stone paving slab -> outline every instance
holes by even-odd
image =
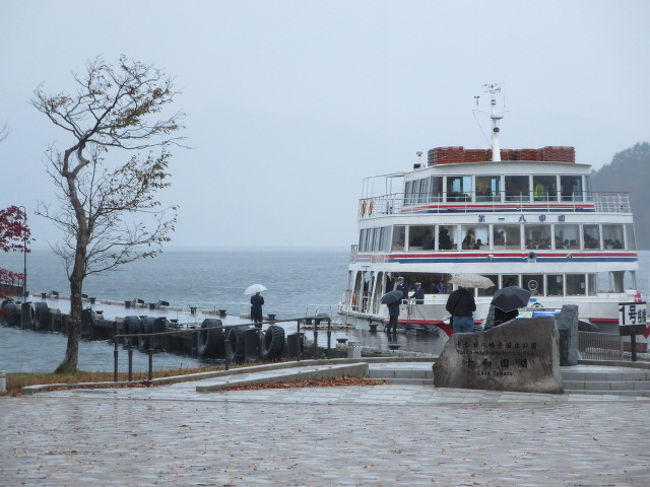
[[[396,386],[337,388],[341,402],[300,404],[293,401],[303,393],[299,391],[284,397],[284,403],[210,401],[124,400],[86,393],[62,398],[55,392],[15,398],[0,398],[0,484],[10,486],[267,486],[467,486],[478,487],[551,486],[574,487],[595,486],[646,487],[650,473],[650,425],[647,420],[650,407],[644,402],[573,403],[559,402],[461,404],[457,401],[475,394],[471,391],[447,391],[454,404],[415,404],[402,395],[415,389]],[[372,408],[359,396],[363,388],[366,402],[371,398]],[[327,390],[314,391],[327,397]],[[501,397],[497,392],[484,397]]]

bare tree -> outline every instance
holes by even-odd
[[[70,140],[62,152],[53,146],[48,149],[48,173],[55,184],[59,205],[55,211],[41,204],[37,213],[50,219],[64,232],[64,239],[54,249],[65,261],[70,285],[71,308],[65,357],[56,372],[71,372],[77,370],[84,279],[91,274],[114,270],[121,265],[142,258],[156,256],[174,228],[177,208],[173,206],[164,208],[158,200],[158,192],[169,185],[167,171],[171,145],[178,145],[181,138],[175,135],[185,114],[178,112],[164,115],[176,94],[171,78],[156,68],[122,56],[116,66],[108,65],[100,58],[88,62],[84,75],[73,75],[77,89],[73,95],[61,93],[49,96],[39,86],[32,101],[35,108],[48,117],[53,124],[66,132]]]

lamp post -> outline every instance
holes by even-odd
[[[26,286],[27,278],[27,239],[25,235],[23,237],[23,287],[22,294],[24,303],[27,301],[27,284]],[[25,206],[18,206],[22,209],[23,215],[23,224],[26,228],[27,224],[27,215]]]

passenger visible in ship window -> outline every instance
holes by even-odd
[[[442,228],[439,233],[439,243],[440,249],[443,249],[448,250],[452,249],[452,242],[447,229],[446,228]]]
[[[416,282],[415,284],[416,288],[411,298],[415,300],[415,304],[424,304],[424,291],[420,282]]]
[[[477,250],[481,250],[479,249],[485,244],[483,244],[481,239],[477,239],[475,244],[473,248],[473,249]]]
[[[468,230],[464,239],[463,238],[462,247],[464,249],[473,249],[476,243],[476,240],[474,235],[474,231],[470,229],[471,230]]]
[[[540,183],[537,183],[534,188],[534,190],[533,195],[535,200],[541,200],[544,198],[545,194],[545,190],[544,186]]]
[[[427,231],[422,240],[422,246],[424,250],[430,250],[435,248],[435,242],[433,237],[430,231]]]
[[[437,286],[437,290],[439,294],[447,294],[448,290],[448,288],[445,282],[441,280],[441,281],[438,282]]]
[[[557,249],[561,249],[565,248],[565,246],[561,238],[561,237],[556,235],[555,240],[555,248]]]
[[[618,239],[615,239],[612,245],[612,248],[615,249],[622,249],[623,247],[621,243]]]

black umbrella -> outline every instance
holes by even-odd
[[[381,298],[381,303],[384,304],[388,305],[399,301],[404,298],[403,297],[403,292],[400,290],[394,290],[384,294]]]
[[[526,306],[529,300],[531,292],[529,291],[517,286],[510,286],[498,290],[494,295],[491,304],[497,308],[505,312],[512,311]]]

